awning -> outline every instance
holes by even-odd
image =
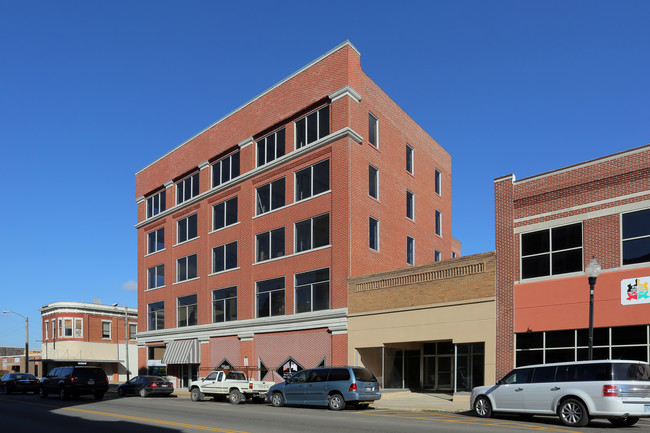
[[[167,344],[165,352],[160,362],[167,365],[172,364],[200,364],[199,347],[199,343],[197,339],[190,339],[186,340],[174,340]]]

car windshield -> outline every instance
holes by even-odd
[[[648,364],[640,363],[613,363],[613,370],[614,380],[619,380],[623,381],[627,380],[650,381],[650,367]]]

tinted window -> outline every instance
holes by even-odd
[[[648,364],[636,363],[614,363],[613,366],[614,380],[633,380],[650,381],[650,367]]]
[[[86,379],[102,379],[106,376],[103,371],[104,370],[99,369],[95,369],[77,368],[74,372],[74,376],[79,378]]]
[[[309,372],[309,370],[304,370],[295,374],[291,377],[288,379],[288,383],[292,384],[297,383],[303,383],[306,381],[307,375]]]
[[[308,382],[323,382],[328,380],[328,375],[330,371],[330,369],[322,368],[324,369],[318,369],[310,370],[307,379]]]
[[[501,384],[514,384],[529,383],[531,374],[533,369],[527,368],[522,369],[518,369],[514,370],[502,379]]]
[[[580,364],[568,365],[566,368],[566,372],[565,381],[591,381],[612,380],[612,368],[610,363],[597,363],[595,364]],[[561,378],[563,373],[562,368],[558,368],[558,378]]]
[[[330,381],[346,381],[350,380],[350,374],[348,369],[342,368],[332,368],[328,379]]]
[[[543,367],[535,368],[532,379],[532,383],[536,383],[553,382],[555,379],[555,372],[557,367],[553,366],[554,367]]]
[[[368,370],[369,369],[361,368],[353,368],[352,370],[357,381],[368,382],[377,382],[377,380],[373,373]]]

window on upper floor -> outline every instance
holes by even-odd
[[[237,286],[213,290],[212,305],[213,303],[213,323],[223,322],[237,320]]]
[[[161,301],[148,304],[148,328],[151,332],[151,330],[165,329],[164,316],[164,301]]]
[[[197,295],[195,294],[177,298],[177,327],[193,326],[197,324]]]
[[[197,278],[197,255],[193,254],[188,256],[177,259],[177,282],[185,281],[190,279]]]
[[[236,268],[238,263],[237,256],[237,241],[218,246],[213,248],[212,251],[213,262],[212,271],[214,273]]]
[[[159,265],[148,268],[147,273],[147,288],[151,289],[164,286],[165,285],[164,278],[164,264]]]
[[[256,200],[257,204],[256,209],[256,214],[259,215],[284,206],[285,204],[285,178],[281,178],[261,186],[256,189]]]
[[[623,265],[650,262],[650,209],[643,210],[622,214],[622,261]]]
[[[137,330],[137,324],[133,323],[129,323],[129,340],[133,340],[136,338]]]
[[[410,145],[406,144],[406,169],[410,174],[414,174],[414,150]]]
[[[102,321],[102,339],[110,339],[111,337],[111,322],[109,321]]]
[[[408,265],[414,265],[414,238],[407,236],[406,247],[406,255],[407,259],[406,260]]]
[[[582,222],[568,225],[521,234],[521,278],[525,279],[583,271],[583,247]]]
[[[379,189],[379,170],[373,166],[369,164],[369,188],[368,192],[371,197],[378,199]]]
[[[452,251],[451,256],[452,260],[454,258],[457,258],[457,253],[453,251]]]
[[[329,175],[330,171],[330,165],[329,158],[304,169],[300,170],[295,173],[295,201],[300,201],[327,191],[330,189]]]
[[[442,186],[441,184],[442,178],[441,173],[439,170],[435,169],[435,177],[434,182],[435,193],[439,195],[441,195],[442,190]]]
[[[227,182],[232,179],[240,175],[240,155],[239,151],[237,151],[219,160],[212,164],[212,186],[213,188]]]
[[[191,199],[199,194],[199,172],[197,172],[185,178],[177,183],[176,188],[176,203],[177,205]]]
[[[379,147],[378,136],[378,118],[373,115],[374,114],[369,113],[369,128],[368,139],[370,144],[378,148]]]
[[[296,139],[295,144],[295,148],[298,149],[330,134],[329,104],[311,113],[295,122],[295,135]]]
[[[150,218],[166,210],[166,191],[162,190],[146,199],[146,217]]]
[[[164,249],[164,228],[160,228],[147,234],[147,253],[150,254]]]
[[[197,237],[197,214],[194,214],[182,219],[177,222],[177,243],[181,243],[193,239]]]
[[[267,317],[281,315],[285,314],[285,277],[277,278],[256,282],[257,313],[257,317]]]
[[[45,340],[48,340],[49,338],[49,323],[50,322],[46,321],[44,323],[44,334]]]
[[[442,236],[442,212],[438,210],[435,210],[435,234],[439,236]]]
[[[414,220],[414,194],[410,191],[406,190],[406,215],[408,219]]]
[[[213,206],[213,230],[217,230],[236,223],[238,220],[238,197],[233,197],[233,198],[217,204]]]
[[[259,262],[283,256],[285,255],[285,228],[281,227],[267,232],[261,233],[256,235],[256,261]]]
[[[329,309],[330,305],[330,286],[329,267],[317,270],[301,273],[295,275],[295,313],[308,312]]]
[[[374,250],[379,251],[379,221],[373,217],[369,217],[369,248]]]
[[[295,251],[296,253],[329,245],[330,230],[329,223],[329,214],[326,214],[295,223]]]
[[[257,167],[261,166],[278,158],[285,155],[285,128],[284,128],[272,133],[256,142],[257,152]]]
[[[436,250],[434,252],[434,261],[440,261],[442,260],[442,256],[440,251]],[[453,254],[452,255],[453,257]]]
[[[83,325],[82,320],[84,319],[79,318],[75,318],[74,321],[74,337],[77,338],[82,338],[83,336]]]

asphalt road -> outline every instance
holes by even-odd
[[[563,427],[556,418],[537,418],[524,422],[512,417],[481,419],[469,414],[456,414],[440,412],[417,412],[377,409],[330,411],[326,409],[290,407],[274,408],[266,404],[243,404],[235,406],[225,402],[206,401],[202,402],[192,402],[188,399],[172,397],[153,397],[149,398],[131,397],[122,398],[109,394],[101,401],[96,401],[91,397],[82,397],[76,400],[60,401],[56,396],[44,400],[32,395],[0,395],[0,430],[5,431],[17,431],[57,433],[191,433],[202,432],[241,433],[277,433],[298,432],[302,433],[367,432],[449,433],[520,432],[540,431],[551,432],[584,432],[616,430],[620,432],[650,431],[650,420],[643,420],[633,428],[615,429],[606,421],[593,421],[588,428],[574,429]]]

